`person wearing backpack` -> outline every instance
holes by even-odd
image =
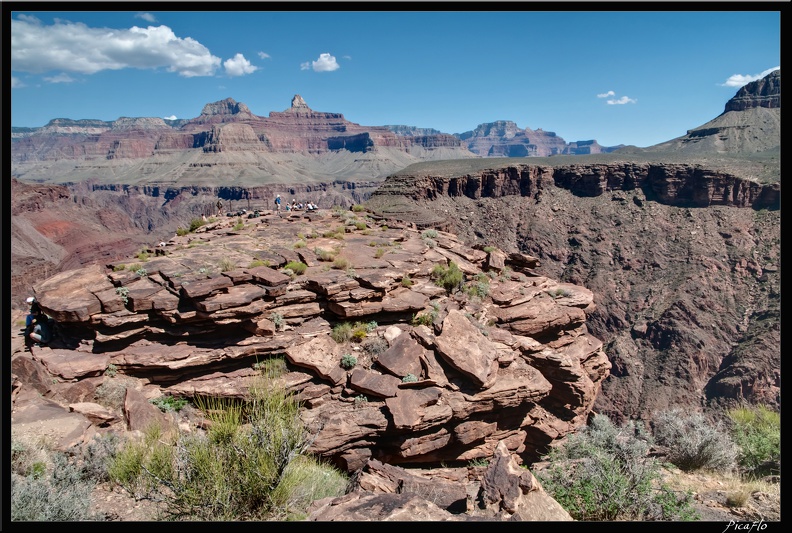
[[[276,209],[277,212],[280,212],[281,200],[281,198],[279,194],[278,194],[275,199]]]

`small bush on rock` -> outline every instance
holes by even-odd
[[[679,496],[670,490],[661,482],[659,461],[647,455],[651,439],[642,427],[631,422],[619,429],[606,416],[596,415],[589,426],[577,433],[570,435],[565,443],[551,450],[547,457],[550,463],[548,469],[537,471],[537,475],[546,490],[577,520],[597,521],[618,520],[689,520],[698,518],[691,506],[691,495]]]
[[[344,354],[341,359],[340,363],[342,367],[347,370],[354,368],[357,364],[357,358],[349,354]]]
[[[449,294],[459,289],[463,283],[464,277],[462,272],[454,262],[450,262],[447,267],[440,265],[435,265],[431,273],[431,277],[438,286],[444,287]]]
[[[676,408],[654,414],[653,433],[656,442],[668,449],[668,461],[684,470],[692,470],[705,468],[712,470],[731,470],[735,464],[736,454],[735,446],[727,431],[716,424],[710,424],[701,413],[687,413],[681,409]]]
[[[739,462],[749,475],[763,475],[780,473],[780,414],[763,405],[743,406],[729,410],[728,414],[733,424],[733,431],[734,439],[740,448]]]
[[[223,405],[219,402],[207,402],[206,415],[212,422],[207,434],[185,433],[170,438],[153,428],[148,431],[143,441],[130,441],[117,455],[110,470],[112,479],[138,497],[152,498],[164,502],[166,517],[173,520],[246,521],[303,519],[307,513],[307,505],[315,499],[343,494],[347,484],[345,477],[336,469],[321,464],[314,458],[304,453],[311,440],[299,417],[299,401],[272,380],[263,378],[252,386],[243,405]]]
[[[92,493],[96,484],[91,480],[84,479],[76,466],[68,461],[67,457],[61,453],[55,453],[52,457],[53,467],[47,470],[45,463],[33,463],[33,468],[25,476],[13,471],[11,475],[11,521],[37,521],[48,522],[97,520],[90,510]]]
[[[295,261],[289,261],[284,267],[284,269],[287,269],[298,275],[304,274],[307,268],[308,268],[306,264],[301,262]]]

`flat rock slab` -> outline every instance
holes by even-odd
[[[92,425],[91,421],[81,414],[69,411],[57,403],[35,395],[31,395],[24,399],[18,396],[11,418],[12,428],[21,434],[48,442],[57,450],[64,451],[78,444],[84,442],[86,434]]]
[[[95,354],[63,349],[53,349],[41,347],[35,350],[35,356],[52,375],[60,376],[65,381],[100,375],[106,370],[110,361],[110,356],[103,354]]]

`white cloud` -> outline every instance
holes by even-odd
[[[267,59],[271,57],[270,55],[262,51],[260,51],[256,54],[262,59]]]
[[[597,97],[600,98],[605,98],[613,96],[615,96],[615,92],[611,90],[605,93],[597,94]]]
[[[145,13],[138,13],[134,16],[137,18],[140,18],[147,21],[148,22],[152,22],[150,23],[156,22],[156,18],[153,14],[143,12]]]
[[[735,74],[729,77],[721,86],[730,87],[741,87],[753,81],[763,78],[774,71],[780,69],[780,65],[766,70],[756,75],[747,75]]]
[[[19,79],[19,78],[12,76],[11,79],[11,88],[20,88],[25,86]]]
[[[44,81],[51,83],[70,83],[76,81],[67,74],[61,73],[51,77],[43,77]]]
[[[152,69],[163,67],[168,71],[187,77],[213,75],[220,64],[220,58],[212,55],[207,48],[192,38],[178,38],[168,26],[140,28],[135,26],[129,29],[91,28],[84,24],[58,20],[52,26],[46,26],[31,17],[21,17],[11,22],[11,67],[13,71],[40,73],[55,70],[92,74],[104,70],[117,70],[127,68]]]
[[[226,73],[230,76],[241,76],[255,72],[259,68],[252,65],[241,53],[237,53],[233,58],[227,60],[223,63]]]
[[[631,103],[637,103],[637,99],[633,99],[626,96],[623,96],[617,99],[612,99],[605,101],[609,105],[621,105]]]
[[[337,62],[335,57],[328,53],[321,53],[319,57],[316,61],[301,63],[301,70],[307,70],[311,69],[317,72],[325,72],[337,70],[340,66]]]
[[[163,117],[164,119],[169,120],[175,120],[178,118],[174,115],[170,115],[172,116],[164,117]]]

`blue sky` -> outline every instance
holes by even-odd
[[[41,127],[54,118],[115,120],[120,117],[195,118],[206,104],[231,97],[262,117],[288,108],[293,96],[299,93],[313,110],[343,114],[347,120],[366,126],[401,124],[459,134],[495,120],[512,120],[518,127],[553,131],[567,142],[595,139],[604,146],[623,144],[647,146],[670,140],[718,116],[739,87],[780,67],[780,11],[729,11],[729,2],[716,4],[724,11],[684,11],[674,2],[655,12],[633,11],[533,11],[530,3],[498,5],[503,11],[466,10],[448,11],[443,6],[468,7],[466,3],[434,4],[436,11],[405,11],[396,3],[391,11],[363,11],[356,8],[378,4],[345,4],[347,11],[288,11],[299,3],[277,4],[282,11],[256,11],[258,1],[247,11],[10,11],[11,73],[11,125]],[[183,4],[187,7],[222,4]]]

